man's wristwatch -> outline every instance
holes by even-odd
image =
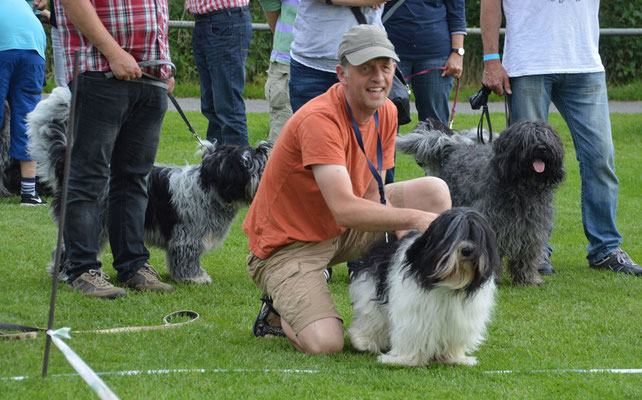
[[[464,48],[451,48],[451,52],[459,54],[460,56],[464,56],[465,52]]]

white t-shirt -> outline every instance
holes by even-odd
[[[348,6],[341,6],[329,5],[316,0],[301,0],[298,8],[294,26],[294,37],[290,50],[291,58],[308,67],[323,71],[334,73],[338,62],[337,51],[344,32],[354,26],[358,25],[358,21]],[[360,7],[368,24],[375,25],[384,30],[381,20],[382,8]]]
[[[599,24],[598,13],[600,4],[599,0],[503,0],[504,14],[507,22],[503,56],[503,66],[510,77],[529,75],[560,73],[587,73],[604,71],[599,52]]]

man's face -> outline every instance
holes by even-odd
[[[346,95],[353,111],[361,113],[368,113],[373,114],[376,110],[384,105],[392,86],[394,71],[396,66],[393,60],[389,58],[376,58],[358,66],[348,65],[347,70],[340,66],[339,77],[340,82],[343,84]]]

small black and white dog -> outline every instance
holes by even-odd
[[[505,130],[491,142],[479,143],[475,131],[454,132],[438,121],[428,120],[421,123],[409,134],[397,138],[396,145],[398,150],[414,156],[418,164],[424,167],[427,173],[442,178],[449,186],[453,206],[469,206],[480,212],[487,218],[495,232],[501,257],[506,257],[509,271],[515,284],[539,285],[544,283],[538,272],[552,223],[554,209],[553,198],[554,192],[566,178],[563,164],[564,152],[563,145],[558,133],[547,122],[517,122]]]
[[[178,282],[209,283],[212,278],[200,267],[201,254],[219,247],[227,235],[240,207],[250,204],[255,194],[272,146],[269,142],[261,142],[256,149],[248,146],[214,145],[206,142],[201,164],[182,167],[154,165],[148,180],[149,199],[145,219],[145,241],[147,245],[159,247],[166,250],[166,266],[172,279]],[[70,106],[70,91],[56,88],[48,99],[41,101],[27,118],[30,138],[29,152],[34,158],[39,160],[38,177],[54,188],[54,197],[51,207],[52,217],[57,223],[60,212],[61,188],[66,142],[65,132]],[[107,224],[107,186],[100,200],[101,226],[101,252],[108,243]],[[65,273],[61,271],[60,280],[66,279]]]
[[[354,313],[353,322],[348,331],[353,346],[359,350],[379,354],[378,361],[384,363],[420,366],[436,361],[448,364],[475,365],[476,358],[465,354],[472,352],[482,343],[495,302],[496,287],[494,277],[500,266],[494,233],[485,218],[473,209],[462,207],[443,212],[422,235],[415,231],[392,243],[378,242],[364,258],[364,262],[356,267],[349,289]]]

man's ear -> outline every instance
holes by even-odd
[[[338,64],[335,68],[339,82],[342,82],[340,83],[345,84],[347,80],[348,71],[340,64]]]

